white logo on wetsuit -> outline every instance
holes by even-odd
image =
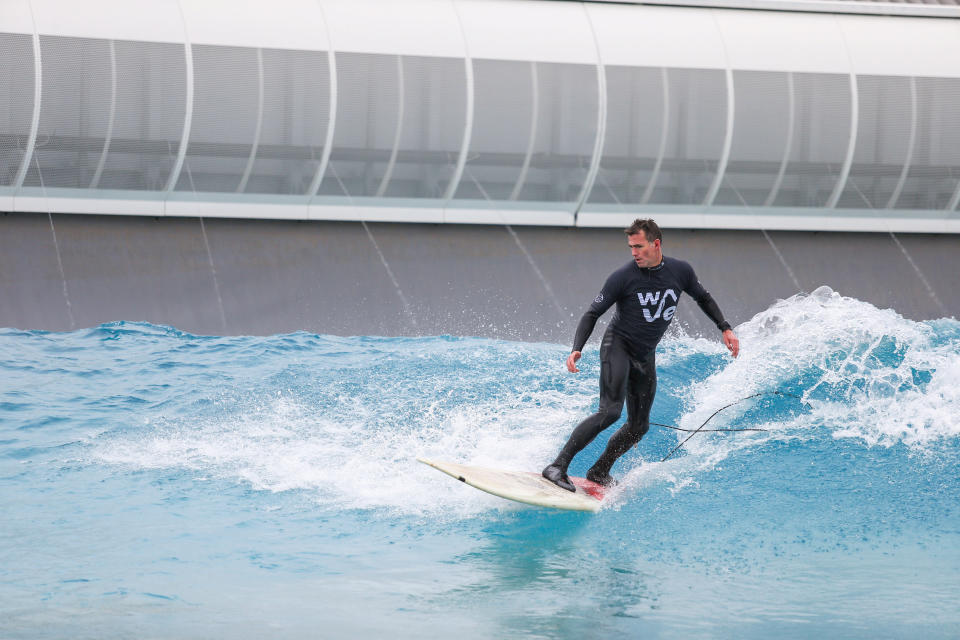
[[[668,308],[664,309],[668,297],[672,297],[673,301],[677,303],[678,297],[672,288],[663,292],[659,291],[653,292],[638,292],[637,295],[642,305],[644,305],[643,313],[647,322],[653,322],[662,317],[663,320],[669,322],[672,318],[676,310],[676,304]],[[656,312],[652,317],[650,311],[645,307],[648,305],[658,305]]]
[[[594,302],[595,304],[599,304],[603,302],[604,297],[602,292],[595,298]]]

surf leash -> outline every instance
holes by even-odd
[[[679,431],[686,432],[690,434],[670,451],[661,462],[665,462],[689,440],[698,433],[707,432],[737,432],[756,431],[765,432],[769,430],[758,428],[736,428],[704,429],[705,426],[711,419],[724,410],[750,399],[770,395],[776,395],[796,398],[803,401],[801,397],[790,393],[779,391],[769,391],[754,394],[735,401],[718,409],[712,414],[696,429],[685,429],[671,425],[660,424],[651,422],[652,425],[673,429]]]
[[[765,432],[769,430],[760,428],[730,428],[708,429],[686,429],[671,425],[657,423],[655,422],[650,422],[651,425],[670,429],[678,431],[691,433],[702,432],[735,432],[754,431]]]

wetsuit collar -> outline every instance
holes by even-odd
[[[656,266],[650,267],[640,267],[637,265],[637,268],[642,271],[651,272],[659,271],[663,268],[665,264],[665,260],[664,256],[661,256],[661,261]],[[635,266],[637,264],[634,261]]]

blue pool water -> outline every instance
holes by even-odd
[[[737,404],[714,417],[709,426],[764,428],[767,432],[697,434],[671,461],[659,462],[683,435],[658,426],[615,467],[622,484],[598,515],[539,510],[485,495],[414,461],[417,456],[536,471],[552,458],[576,422],[596,406],[597,349],[588,349],[578,376],[563,370],[569,346],[448,337],[393,338],[320,336],[303,333],[265,337],[202,337],[151,324],[119,322],[67,333],[0,329],[0,638],[222,637],[563,638],[652,637],[943,638],[960,637],[960,322],[948,319],[918,323],[823,289],[780,302],[737,328],[744,352],[733,362],[717,341],[673,334],[661,344],[654,421],[694,429],[722,405],[759,392],[783,391]],[[609,431],[575,460],[572,471],[582,473],[599,453]]]

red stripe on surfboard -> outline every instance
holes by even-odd
[[[606,488],[604,486],[584,478],[576,477],[570,477],[571,482],[577,487],[592,497],[598,500],[604,500]]]

